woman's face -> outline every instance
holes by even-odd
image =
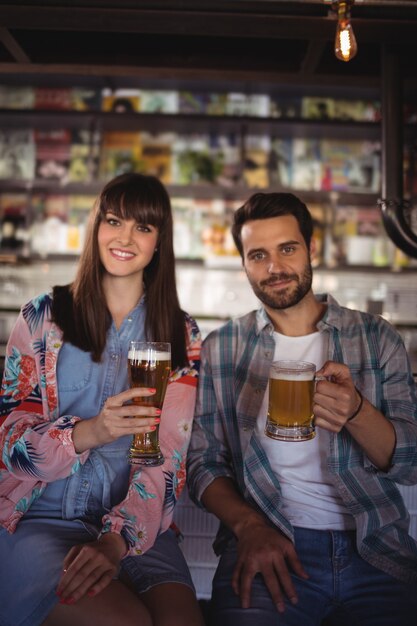
[[[139,223],[132,219],[125,219],[108,212],[104,220],[100,223],[98,231],[98,243],[100,259],[107,273],[114,276],[124,277],[143,273],[144,268],[149,264],[154,254],[158,239],[158,229],[153,225]]]

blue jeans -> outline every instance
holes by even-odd
[[[359,556],[356,548],[354,531],[326,531],[297,528],[295,532],[295,544],[298,556],[310,577],[307,581],[292,575],[298,598],[296,606],[286,601],[285,613],[279,614],[260,574],[253,581],[250,608],[242,610],[239,597],[234,593],[230,583],[237,556],[236,542],[232,540],[221,557],[213,582],[212,626],[319,626],[325,620],[326,626],[417,626],[417,587],[405,584],[370,565]]]

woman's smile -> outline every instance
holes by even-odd
[[[128,261],[136,256],[133,252],[118,248],[111,248],[110,251],[113,257],[117,258],[119,260],[124,261]]]

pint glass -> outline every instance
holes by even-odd
[[[316,368],[314,364],[305,361],[285,360],[273,362],[271,366],[269,382],[269,396],[268,411],[265,434],[271,438],[286,441],[298,441],[309,440],[315,436],[315,430],[313,420],[313,398],[315,383],[315,374]]]
[[[152,396],[134,398],[133,402],[139,406],[150,406],[162,409],[164,399],[171,368],[171,348],[170,343],[162,342],[143,342],[131,341],[128,356],[128,368],[130,387],[147,388],[154,388],[157,392]],[[142,434],[134,435],[128,457],[130,464],[153,466],[162,464],[164,460],[159,444],[159,424],[155,430]]]

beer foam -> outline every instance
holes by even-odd
[[[128,360],[145,361],[151,360],[156,361],[171,361],[171,356],[170,352],[154,350],[150,351],[144,350],[134,350],[130,349],[128,353]]]
[[[293,381],[301,382],[314,380],[315,375],[314,372],[280,372],[278,373],[271,370],[270,375],[270,379],[278,380]]]

